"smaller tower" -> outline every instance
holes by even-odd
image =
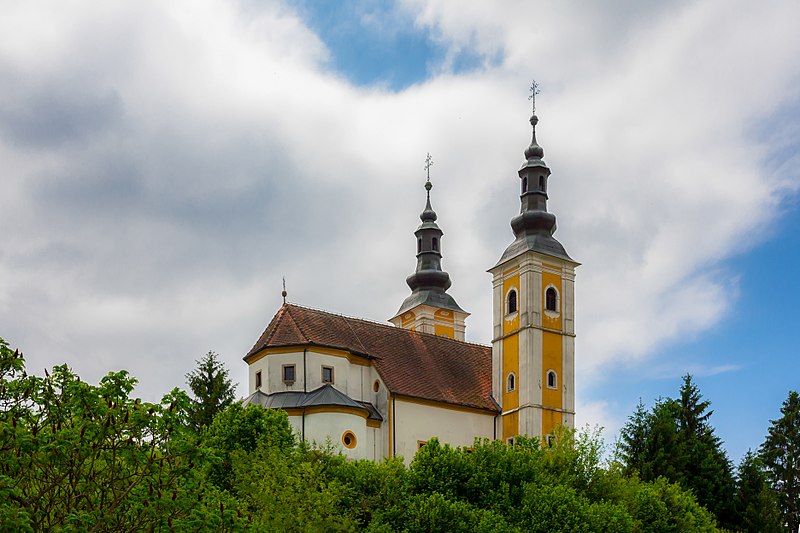
[[[430,168],[433,163],[429,153],[426,159],[427,180],[425,186],[427,193],[427,200],[425,208],[420,216],[422,223],[415,232],[417,244],[417,262],[416,271],[405,280],[413,292],[405,300],[397,313],[390,321],[396,326],[417,331],[439,335],[463,341],[465,337],[465,320],[469,313],[465,312],[446,291],[451,285],[449,274],[441,269],[441,238],[443,233],[436,223],[437,216],[431,205],[430,192],[433,186],[430,180]]]

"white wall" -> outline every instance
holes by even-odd
[[[490,413],[482,414],[478,412],[471,412],[430,406],[394,398],[394,409],[396,436],[396,455],[404,457],[406,463],[410,462],[418,448],[418,441],[428,441],[432,437],[438,437],[439,441],[454,446],[471,446],[476,437],[485,437],[490,439],[494,437],[494,415]]]

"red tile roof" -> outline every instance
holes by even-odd
[[[342,349],[370,358],[390,392],[394,394],[493,411],[499,410],[492,398],[492,366],[491,347],[468,343],[360,319],[353,318],[285,303],[279,310],[244,360],[265,348],[285,346],[318,346]]]

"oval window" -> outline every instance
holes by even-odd
[[[349,449],[352,449],[356,447],[357,440],[355,434],[351,431],[346,431],[342,437],[342,442],[345,447]]]
[[[380,382],[379,380],[375,380],[373,387],[374,392],[376,392],[377,393],[380,389]]]

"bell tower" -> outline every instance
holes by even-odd
[[[557,425],[574,427],[574,286],[575,267],[579,266],[553,236],[556,229],[556,216],[547,211],[548,187],[551,171],[543,160],[544,152],[536,139],[535,95],[538,91],[535,81],[531,88],[531,99],[535,101],[530,121],[533,131],[532,141],[524,153],[526,159],[519,171],[521,212],[510,221],[516,239],[507,247],[497,264],[490,271],[493,281],[493,393],[503,409],[498,421],[497,433],[507,442],[519,435],[539,437],[546,443]]]
[[[425,208],[420,216],[422,223],[414,233],[417,243],[417,264],[415,272],[408,277],[406,281],[412,292],[405,300],[397,313],[390,321],[396,326],[417,331],[439,335],[463,341],[465,337],[465,320],[469,313],[465,312],[446,291],[451,285],[449,274],[441,269],[442,247],[441,240],[443,233],[436,223],[437,215],[431,206],[430,193],[433,186],[430,180],[430,168],[434,164],[429,153],[426,159],[427,180],[425,186],[427,193],[427,200]]]

